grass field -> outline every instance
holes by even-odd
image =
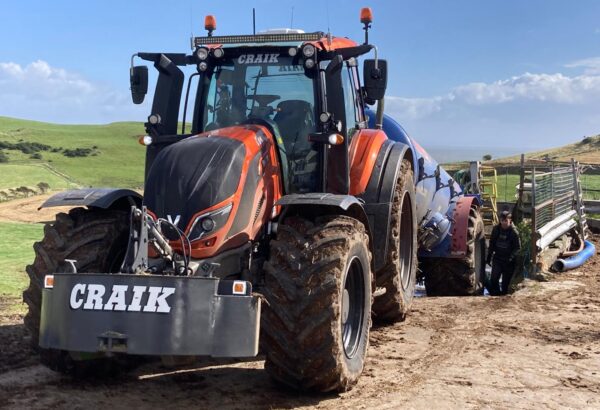
[[[516,200],[516,190],[515,188],[519,183],[520,178],[518,174],[498,174],[497,187],[498,194],[497,200],[504,202],[512,202]],[[583,174],[581,178],[582,186],[584,190],[584,199],[595,200],[600,199],[600,175],[589,175]],[[589,191],[585,190],[596,190],[599,192]]]
[[[34,256],[34,252],[32,246],[35,241],[41,240],[43,233],[43,224],[12,223],[0,222],[0,295],[11,299],[20,300],[22,291],[28,286],[28,280],[25,270],[25,266],[33,262]],[[14,308],[17,309],[23,309],[22,305],[17,303]]]
[[[21,186],[35,186],[37,183],[44,182],[48,184],[52,190],[63,189],[75,186],[65,178],[51,172],[42,163],[36,164],[15,164],[9,163],[7,164],[0,164],[0,189],[13,188]]]
[[[145,149],[137,143],[138,137],[145,132],[142,123],[125,122],[102,125],[62,125],[0,117],[0,141],[14,144],[23,141],[48,145],[54,150],[83,148],[93,150],[93,154],[86,157],[66,157],[61,152],[41,151],[42,160],[32,160],[29,155],[16,150],[2,150],[8,157],[8,164],[38,163],[45,162],[61,173],[67,175],[82,186],[106,186],[138,188],[142,186]],[[39,181],[38,168],[32,167],[18,169],[11,174],[3,174],[6,164],[0,164],[0,185],[7,187],[15,187],[21,185],[36,185]],[[15,174],[19,174],[19,184],[14,180]],[[54,188],[49,180],[49,184]]]

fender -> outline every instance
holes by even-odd
[[[89,188],[85,189],[72,190],[60,192],[47,199],[38,209],[59,206],[85,206],[106,209],[110,208],[127,210],[134,205],[140,207],[142,204],[142,197],[139,193],[129,189],[105,188]]]
[[[426,258],[454,258],[461,259],[465,257],[467,250],[468,225],[470,210],[474,207],[478,208],[482,205],[477,195],[466,195],[458,198],[452,210],[452,225],[450,233],[442,241],[429,251],[422,249],[419,250],[418,255],[419,260]]]
[[[459,198],[454,209],[453,216],[454,221],[451,232],[450,257],[464,257],[467,252],[467,246],[468,224],[470,211],[473,206],[478,207],[480,206],[479,199],[475,196],[464,196]]]
[[[411,147],[404,143],[388,140],[382,145],[365,192],[359,197],[365,201],[364,208],[371,224],[373,232],[378,232],[374,239],[374,247],[373,258],[376,272],[385,265],[387,252],[389,229],[390,229],[391,205],[398,175],[401,165],[403,159],[407,159],[413,164],[413,153]]]
[[[281,222],[290,211],[294,211],[301,215],[325,215],[327,210],[334,210],[336,214],[346,215],[354,218],[363,223],[367,231],[371,251],[375,254],[374,242],[374,238],[372,234],[372,227],[362,202],[356,197],[351,195],[347,195],[324,193],[309,193],[305,194],[292,194],[281,197],[274,205],[282,207],[281,215],[279,219]]]
[[[352,139],[349,149],[350,171],[350,195],[358,195],[364,193],[367,187],[370,178],[373,173],[380,152],[383,146],[388,139],[385,133],[381,130],[364,129],[357,132]]]

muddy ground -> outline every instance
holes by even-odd
[[[179,369],[168,368],[158,363],[146,365],[132,373],[110,380],[81,381],[63,377],[37,364],[37,357],[26,347],[28,343],[20,315],[6,313],[10,300],[0,302],[0,408],[61,408],[78,409],[101,408],[228,408],[235,409],[258,408],[438,408],[600,408],[600,258],[597,254],[584,268],[555,276],[548,282],[528,282],[514,294],[504,297],[442,298],[416,298],[412,313],[405,322],[392,326],[372,329],[368,359],[362,378],[352,391],[338,395],[301,395],[273,384],[263,370],[262,358],[241,363],[207,360]]]

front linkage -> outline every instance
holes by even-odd
[[[56,273],[46,276],[43,288],[40,330],[40,347],[47,349],[55,349],[72,352],[107,353],[124,353],[138,355],[179,355],[225,357],[251,357],[258,353],[260,313],[260,299],[252,294],[252,283],[236,280],[220,280],[209,275],[195,276],[199,264],[191,264],[189,259],[174,253],[162,231],[161,226],[176,228],[167,221],[156,222],[148,216],[145,208],[132,207],[129,243],[121,272],[117,274],[95,272],[84,274],[76,273]],[[160,256],[156,258],[149,258],[148,247],[150,243]]]

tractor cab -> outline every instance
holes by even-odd
[[[366,43],[360,45],[346,38],[339,38],[321,32],[305,33],[301,30],[273,30],[254,35],[212,36],[216,26],[214,17],[208,15],[204,24],[210,35],[193,39],[192,55],[163,53],[138,53],[133,56],[153,62],[159,74],[151,113],[146,124],[147,136],[143,141],[147,146],[146,177],[158,152],[168,145],[197,134],[222,135],[222,129],[260,124],[272,135],[280,162],[283,194],[314,192],[350,193],[349,160],[349,146],[356,131],[369,127],[363,107],[382,99],[386,83],[386,66],[384,60],[364,60],[366,85],[361,86],[358,73],[358,57],[370,52],[375,47]],[[134,103],[141,103],[147,90],[148,75],[146,66],[134,66],[132,57],[131,87]],[[197,69],[187,79],[179,67],[192,65]],[[188,110],[192,112],[191,130],[186,129]],[[370,17],[361,18],[367,34]],[[183,99],[183,111],[179,106]]]

